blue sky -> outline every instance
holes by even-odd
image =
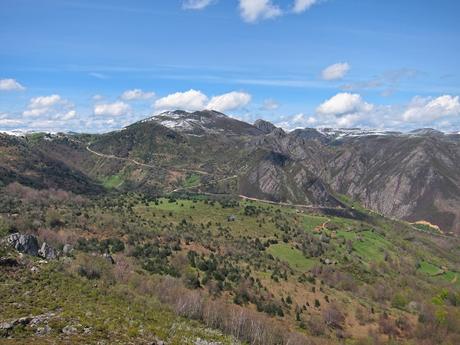
[[[27,129],[35,130],[97,132],[115,129],[164,110],[179,108],[190,110],[212,108],[247,121],[264,118],[287,128],[306,127],[362,127],[406,130],[421,127],[433,127],[447,131],[460,131],[460,2],[452,0],[386,0],[42,0],[0,0],[0,130]]]

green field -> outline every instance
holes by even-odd
[[[304,256],[300,250],[293,248],[288,244],[280,243],[281,244],[276,244],[269,247],[268,252],[277,258],[289,264],[291,268],[296,269],[302,271],[307,271],[314,266],[316,262],[315,260],[309,259]]]
[[[124,180],[123,179],[120,175],[113,175],[103,179],[103,186],[108,189],[115,189],[119,187],[123,184]]]

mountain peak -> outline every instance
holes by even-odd
[[[270,122],[262,119],[259,119],[254,122],[254,126],[261,130],[263,132],[267,134],[273,132],[273,131],[278,128]]]
[[[218,111],[206,109],[204,110],[189,112],[182,110],[167,111],[153,116],[140,122],[153,121],[176,131],[191,135],[217,134],[244,135],[257,135],[264,134],[259,129],[247,123],[230,117]]]

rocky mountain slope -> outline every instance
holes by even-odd
[[[32,144],[30,137],[18,138],[2,135],[1,151],[10,152],[10,161],[3,155],[1,181],[6,184],[16,179],[21,181],[34,179],[47,186],[72,185],[76,191],[98,191],[98,182],[109,188],[128,190],[140,189],[163,193],[178,190],[202,191],[244,195],[250,197],[284,202],[335,207],[340,206],[345,196],[385,215],[412,221],[425,220],[437,225],[444,231],[460,234],[460,139],[458,134],[447,135],[437,131],[426,129],[406,133],[348,129],[299,129],[288,133],[261,119],[252,125],[213,111],[192,112],[175,111],[161,114],[136,123],[122,130],[101,135],[60,135],[36,137]],[[58,170],[30,168],[30,157]]]

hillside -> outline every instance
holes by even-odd
[[[351,344],[383,343],[400,344],[420,343],[437,344],[440,338],[453,345],[459,340],[460,268],[458,240],[414,228],[408,224],[390,220],[363,210],[360,218],[330,214],[325,210],[279,205],[256,201],[195,195],[155,198],[135,193],[88,198],[51,190],[38,192],[16,184],[2,189],[1,236],[16,231],[36,236],[39,245],[47,242],[46,261],[29,255],[20,255],[5,243],[1,245],[1,334],[6,344],[65,342],[91,344],[106,340],[122,344],[234,344],[239,342],[251,344],[340,344],[344,339]],[[51,249],[60,253],[58,260],[50,256]]]
[[[65,176],[75,174],[72,179],[101,182],[108,188],[149,191],[155,194],[185,188],[189,190],[239,195],[260,199],[318,206],[339,206],[343,195],[387,216],[414,222],[427,221],[439,227],[445,232],[460,233],[460,141],[455,133],[449,135],[427,129],[405,133],[363,130],[300,129],[287,133],[265,121],[258,121],[252,125],[231,118],[218,112],[208,111],[188,113],[181,110],[161,114],[133,124],[120,131],[99,135],[65,135],[37,136],[33,141],[27,136],[23,139],[10,137],[16,150],[31,150],[41,155],[39,159],[61,164]],[[3,178],[6,182],[12,170],[18,172],[18,167],[9,167]],[[21,170],[25,170],[27,163],[24,158]],[[82,186],[74,186],[81,190]]]

